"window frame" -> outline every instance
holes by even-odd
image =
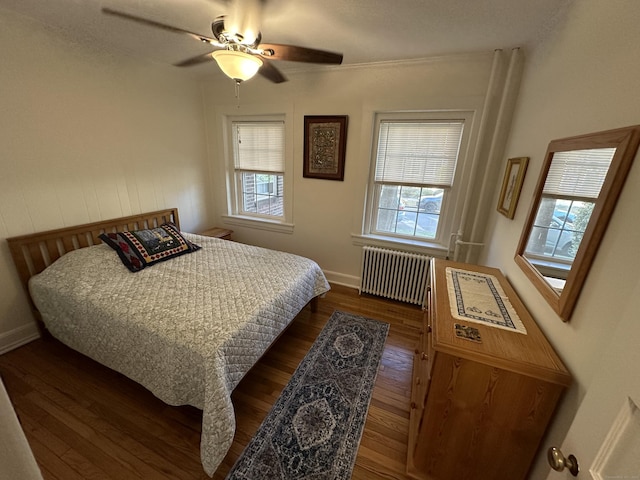
[[[370,157],[369,174],[362,231],[362,237],[379,243],[400,244],[407,246],[425,247],[439,251],[448,250],[452,232],[458,227],[455,217],[459,212],[465,196],[465,191],[463,183],[469,160],[473,130],[474,110],[425,110],[406,112],[375,112],[372,127],[371,153]],[[412,184],[397,184],[399,185],[418,186],[444,190],[436,236],[432,238],[402,235],[388,232],[380,232],[375,229],[377,218],[378,200],[380,193],[379,183],[375,179],[378,146],[381,122],[386,121],[448,122],[457,120],[462,121],[464,126],[451,186],[439,184],[420,185]]]
[[[277,185],[280,183],[284,184],[284,172],[264,171],[235,169],[236,195],[236,205],[238,209],[238,214],[243,216],[261,218],[267,219],[273,221],[282,221],[284,218],[284,188],[277,189]],[[263,196],[268,198],[262,200],[263,202],[273,196],[277,197],[278,195],[273,195],[273,192],[260,192],[258,187],[261,185],[267,185],[271,186],[276,185],[275,189],[281,193],[283,215],[277,215],[247,211],[245,208],[245,202],[246,188],[245,181],[243,177],[248,174],[257,177],[263,175],[274,177],[274,181],[265,182],[261,182],[256,178],[254,182],[254,186],[255,190],[254,195],[257,197]],[[277,181],[280,175],[282,178],[282,182]],[[256,203],[262,201],[258,198],[256,198]]]
[[[523,254],[546,275],[557,275],[565,280],[570,271],[591,216],[596,205],[615,155],[616,148],[610,147],[582,149],[556,152],[546,172],[546,178],[540,194],[537,211],[531,225],[530,238],[524,247]],[[558,230],[557,244],[561,241],[563,235],[568,231],[572,238],[578,237],[579,241],[572,248],[570,255],[557,254],[555,247],[550,254],[546,252],[546,244],[542,253],[532,247],[534,233],[536,229],[542,237],[542,232],[546,230],[545,244],[550,232]],[[543,205],[553,202],[553,222],[558,201],[569,203],[567,214],[573,213],[581,222],[572,229],[565,229],[568,222],[566,217],[559,229],[548,225],[539,225],[538,219],[542,211],[548,212],[552,209]],[[578,213],[584,208],[589,209],[589,216],[585,218]],[[577,209],[573,209],[576,202],[584,204]]]
[[[555,267],[559,270],[569,270],[574,260],[587,225],[598,198],[548,195],[543,193],[537,213],[532,226],[532,232],[535,228],[540,232],[546,231],[545,240],[546,245],[543,252],[535,251],[532,245],[533,241],[531,237],[523,252],[531,259],[531,263]],[[538,220],[544,203],[553,202],[552,222],[556,222],[559,226],[540,224]],[[565,242],[567,239],[566,235],[571,235],[571,243],[577,237],[579,242],[571,248],[569,255],[565,255],[560,244],[563,240],[563,234]],[[569,204],[564,218],[556,217],[555,212],[559,210],[556,202],[565,202]],[[554,231],[558,232],[552,251],[547,254],[548,237],[549,233]],[[578,213],[582,210],[588,210],[588,216]],[[570,215],[574,216],[576,221],[569,220]],[[545,207],[546,212],[552,209]],[[576,202],[581,205],[575,207]]]
[[[293,195],[293,164],[291,123],[289,119],[291,115],[287,113],[275,114],[264,114],[239,115],[222,114],[223,137],[227,192],[226,199],[226,213],[221,216],[227,224],[287,233],[293,233],[292,213]],[[250,123],[263,122],[283,122],[284,143],[283,158],[284,169],[281,173],[283,177],[283,216],[265,215],[243,211],[241,177],[244,170],[238,170],[235,166],[235,155],[233,126],[234,122],[246,122]],[[254,173],[275,173],[273,172],[259,172]]]

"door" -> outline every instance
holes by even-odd
[[[633,300],[629,308],[625,310],[610,344],[602,346],[602,356],[599,368],[595,374],[581,405],[562,445],[557,445],[566,458],[572,453],[577,459],[581,471],[577,478],[584,480],[627,479],[640,479],[640,371],[640,318],[637,311],[632,308]],[[566,469],[562,472],[551,471],[546,480],[566,480],[575,478]],[[640,283],[634,290],[632,298],[640,298]]]

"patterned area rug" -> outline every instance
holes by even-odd
[[[303,360],[260,427],[226,478],[230,480],[246,480],[269,479],[293,480],[348,479],[351,475],[363,430],[377,372],[389,327],[387,323],[342,312],[335,311]]]

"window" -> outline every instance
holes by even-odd
[[[236,187],[236,213],[242,215],[284,219],[284,153],[285,145],[283,121],[231,121],[235,183]]]
[[[575,257],[611,163],[616,148],[603,148],[599,149],[579,150],[555,153],[544,186],[541,199],[524,254],[533,259],[551,261],[559,268],[564,263],[569,268]]]
[[[451,220],[451,201],[459,154],[463,140],[465,118],[447,118],[443,114],[440,119],[427,114],[413,114],[413,116],[380,116],[376,123],[377,137],[374,143],[372,193],[369,199],[369,210],[368,229],[370,234],[431,242],[438,241],[443,244],[443,219]]]

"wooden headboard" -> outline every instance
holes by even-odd
[[[180,228],[177,208],[162,210],[64,228],[20,236],[7,239],[11,255],[16,266],[23,287],[29,295],[28,282],[31,277],[41,272],[48,266],[67,252],[94,245],[100,244],[99,235],[106,232],[125,231],[157,227],[166,222],[172,222]],[[32,303],[32,310],[37,314],[36,310]]]

